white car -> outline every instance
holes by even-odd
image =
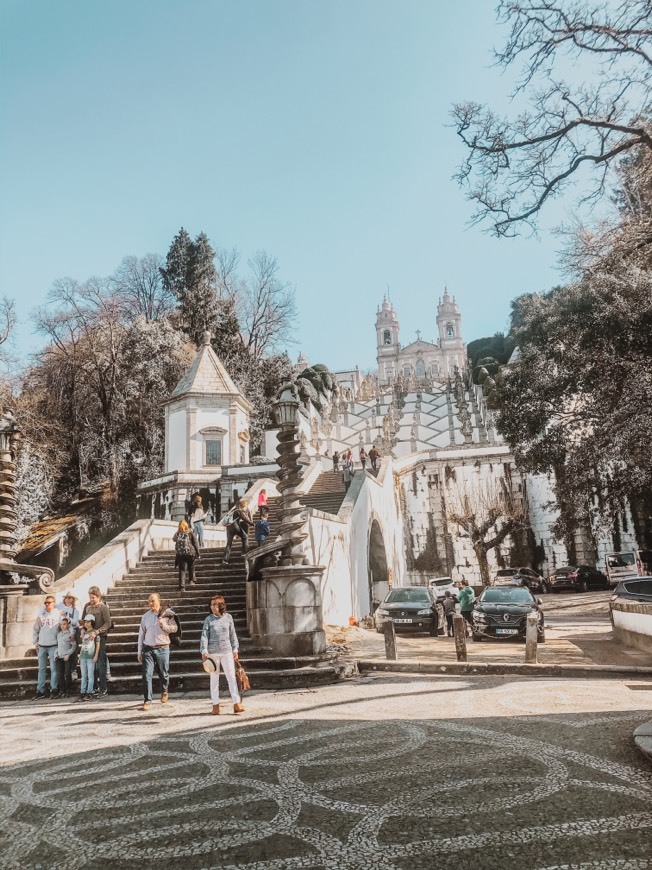
[[[429,586],[431,590],[436,597],[437,601],[441,602],[445,596],[445,592],[448,590],[455,601],[458,601],[458,589],[451,577],[437,577],[439,578],[434,578],[429,581]]]

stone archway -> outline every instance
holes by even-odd
[[[389,573],[385,545],[382,530],[377,520],[373,519],[369,533],[368,548],[368,567],[369,589],[370,612],[373,613],[379,604],[385,597],[389,590]]]

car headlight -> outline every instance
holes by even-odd
[[[475,612],[474,610],[473,615],[473,620],[479,622],[485,622],[487,618],[485,613],[481,612]]]
[[[378,608],[377,613],[382,616],[387,616],[389,615],[389,611],[381,608]]]
[[[431,608],[426,608],[428,609],[423,609],[419,611],[418,611],[417,615],[422,616],[432,615],[432,611],[433,612]]]

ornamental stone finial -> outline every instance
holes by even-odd
[[[211,340],[212,336],[210,331],[207,330],[202,333],[202,340],[201,342],[202,346],[207,346],[211,344]]]

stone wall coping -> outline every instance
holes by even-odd
[[[223,468],[216,466],[208,470],[201,470],[178,471],[168,472],[152,479],[139,483],[137,487],[137,492],[145,492],[151,489],[159,489],[166,485],[183,484],[200,484],[212,483],[223,477]]]
[[[652,602],[642,602],[626,599],[617,599],[611,603],[611,609],[619,612],[634,613],[652,616]]]
[[[492,456],[509,456],[513,453],[508,445],[465,445],[460,445],[457,449],[447,448],[432,450],[429,458],[439,460],[454,460],[459,459],[462,451],[465,459],[472,458],[486,458]]]
[[[278,466],[275,462],[263,465],[225,466],[222,469],[222,477],[250,477],[253,475],[265,476],[270,477],[276,474]]]

